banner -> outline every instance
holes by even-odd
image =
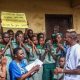
[[[1,12],[1,19],[2,23],[1,24],[3,28],[28,28],[28,24],[26,18],[25,13],[19,13],[5,12]]]

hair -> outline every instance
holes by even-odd
[[[77,40],[77,33],[74,31],[68,31],[65,33],[69,33],[71,35],[69,37],[73,39],[73,40]]]
[[[6,34],[10,35],[9,34],[8,32],[4,32],[2,35],[2,37],[3,39],[5,34]],[[9,35],[9,37],[10,37],[10,36]]]
[[[61,58],[65,58],[64,59],[66,58],[64,56],[60,56],[58,60],[59,62]]]
[[[56,38],[59,34],[62,38],[63,37],[62,33],[56,33]]]
[[[35,36],[37,39],[37,35],[33,34],[31,38],[32,41]]]
[[[13,49],[13,53],[14,55],[18,53],[19,50],[22,50],[22,48],[18,47]]]
[[[27,33],[28,35],[30,31],[34,32],[33,31],[32,29],[28,29]]]
[[[45,43],[49,41],[50,40],[52,39],[48,38],[45,40]]]
[[[38,40],[40,38],[44,38],[44,34],[42,33],[38,33],[37,36]],[[43,36],[42,37],[42,35],[43,35]]]
[[[10,29],[6,32],[10,34],[11,33],[15,34],[14,33],[13,30]]]
[[[21,34],[22,34],[24,33],[20,30],[18,30],[15,35],[15,38]]]

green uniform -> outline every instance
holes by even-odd
[[[6,46],[0,43],[0,50],[3,50],[5,47]]]
[[[56,63],[54,59],[53,58],[50,53],[47,53],[44,60],[43,69],[43,80],[55,80],[54,77],[53,72],[56,67]],[[50,51],[54,54],[56,54],[54,48]]]
[[[39,52],[39,56],[42,56],[45,52],[45,50],[43,46],[37,45],[37,48]],[[43,66],[42,66],[39,71],[38,74],[39,72],[39,80],[42,80],[43,70]]]
[[[32,51],[32,47],[30,45],[26,44],[25,45],[28,49],[29,47],[29,59],[28,57],[29,61],[29,64],[33,63],[38,57],[38,53],[35,52],[34,54]],[[30,78],[29,80],[39,80],[39,73],[38,72],[36,73],[31,77]]]

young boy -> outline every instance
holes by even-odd
[[[65,57],[60,57],[59,60],[59,65],[58,66],[63,69],[65,64]],[[63,80],[64,74],[62,73],[58,73],[60,74],[55,75],[56,80]],[[56,68],[57,68],[57,67],[56,66]]]

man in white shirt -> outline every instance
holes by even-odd
[[[53,71],[57,74],[60,73],[64,73],[64,79],[62,80],[80,80],[80,46],[77,42],[77,33],[74,31],[70,32],[67,32],[65,38],[66,36],[66,43],[70,46],[67,50],[66,59],[66,63],[64,69],[58,68],[58,67]]]

